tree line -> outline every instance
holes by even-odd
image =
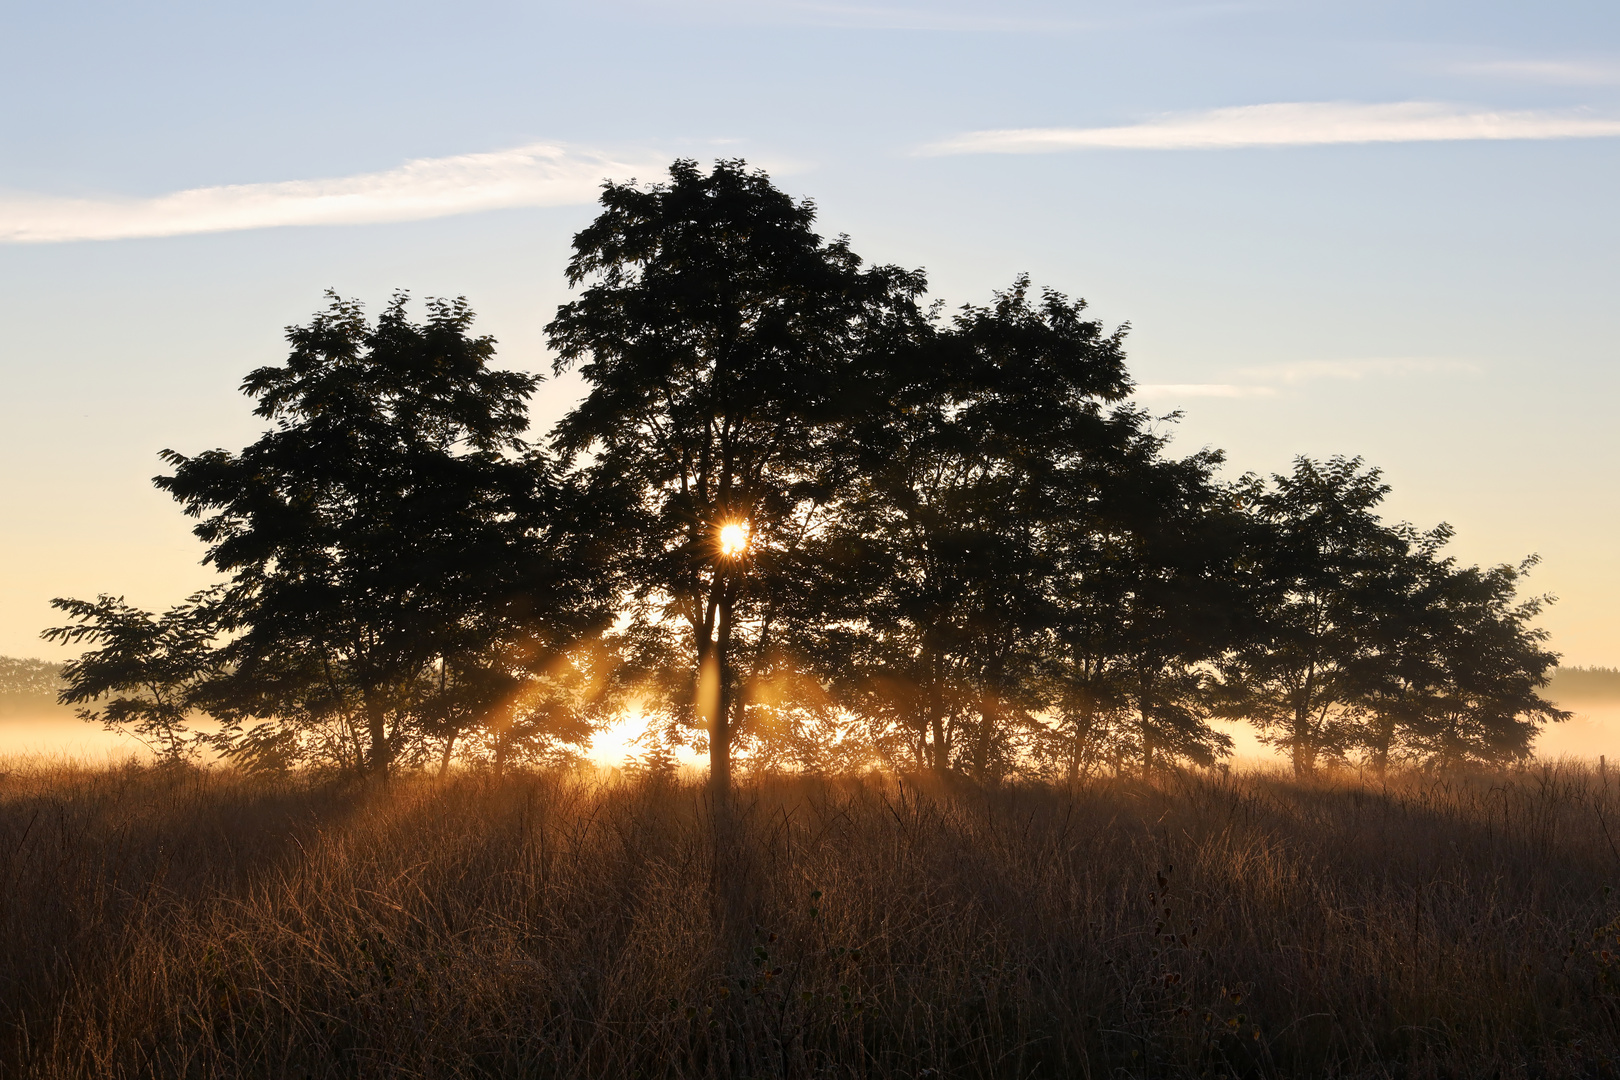
[[[1445,554],[1451,530],[1384,521],[1382,476],[1357,458],[1297,459],[1286,473],[1221,480],[1221,453],[1170,454],[1166,422],[1132,402],[1124,333],[1087,316],[1085,303],[1019,279],[985,303],[946,313],[919,271],[863,263],[845,239],[817,235],[813,203],[792,199],[741,161],[675,162],[663,184],[605,184],[598,218],[575,237],[566,276],[578,292],[546,326],[557,373],[578,372],[585,396],[543,439],[529,436],[528,404],[539,378],[493,367],[495,341],[475,334],[467,301],[431,300],[419,322],[400,293],[374,318],[338,295],[306,325],[289,328],[287,362],[250,372],[242,386],[268,430],[241,452],[162,453],[168,471],[154,480],[190,515],[221,583],[157,614],[112,597],[54,601],[69,619],[44,637],[87,649],[66,667],[62,700],[179,760],[206,748],[247,769],[323,767],[385,775],[394,768],[564,760],[626,711],[646,718],[642,764],[659,767],[680,743],[707,751],[716,791],[726,791],[734,759],[756,768],[845,769],[878,764],[995,779],[1216,763],[1232,746],[1212,720],[1246,719],[1303,774],[1330,762],[1497,762],[1526,757],[1540,724],[1565,718],[1540,692],[1556,660],[1534,620],[1547,598],[1518,595],[1532,560],[1482,569]]]
[[[19,713],[55,712],[59,709],[58,696],[63,687],[61,680],[61,665],[41,660],[0,656],[0,716]]]

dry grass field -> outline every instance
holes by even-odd
[[[218,771],[49,767],[10,762],[0,784],[0,1075],[23,1077],[1163,1077],[1242,1076],[1545,1077],[1611,1075],[1620,1067],[1620,893],[1620,779],[1577,764],[1491,774],[1328,777],[1306,784],[1267,774],[1100,781],[1074,792],[1037,788],[946,791],[891,779],[756,779],[741,786],[734,853],[717,860],[701,788],[673,780],[625,781],[581,774],[402,780],[385,789],[249,779]]]

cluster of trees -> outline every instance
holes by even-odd
[[[1620,700],[1620,669],[1601,667],[1560,667],[1553,674],[1547,686],[1548,694],[1558,700],[1575,700],[1595,702],[1607,702]]]
[[[50,713],[59,710],[58,696],[62,688],[61,665],[36,659],[24,659],[0,656],[0,716],[25,713]]]
[[[288,362],[251,373],[242,385],[270,429],[242,452],[163,453],[170,471],[156,480],[191,516],[223,583],[157,615],[112,598],[56,601],[71,619],[45,636],[89,648],[66,667],[64,700],[179,757],[205,746],[252,769],[319,764],[376,773],[460,757],[495,765],[565,756],[627,710],[647,718],[649,761],[683,742],[708,750],[716,789],[725,791],[734,757],[758,767],[841,768],[879,761],[982,778],[1215,762],[1231,745],[1212,720],[1244,718],[1306,773],[1329,760],[1502,760],[1525,756],[1539,724],[1564,716],[1538,693],[1556,659],[1532,622],[1545,599],[1517,597],[1528,563],[1480,569],[1446,557],[1447,527],[1423,531],[1379,517],[1387,486],[1358,459],[1298,460],[1289,474],[1220,481],[1218,452],[1171,456],[1162,422],[1132,403],[1122,334],[1086,317],[1084,303],[1019,280],[988,303],[944,315],[918,272],[863,264],[845,240],[817,236],[813,211],[740,162],[677,162],[662,185],[606,184],[599,218],[576,237],[567,277],[580,291],[547,326],[558,372],[577,370],[587,393],[541,443],[525,440],[534,376],[491,368],[494,341],[473,335],[466,302],[432,301],[419,324],[399,294],[374,322],[343,298],[289,335]]]

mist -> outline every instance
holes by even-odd
[[[153,753],[135,737],[80,719],[72,709],[54,703],[48,695],[0,691],[0,759],[37,759],[93,765],[130,760],[155,761]],[[1545,696],[1572,714],[1569,720],[1544,726],[1534,743],[1534,760],[1545,762],[1567,759],[1620,761],[1620,668],[1557,668],[1548,685]],[[636,724],[637,717],[628,715],[599,731],[584,756],[600,767],[617,768],[640,749],[635,741],[645,726]],[[1261,741],[1254,728],[1244,721],[1212,721],[1212,726],[1233,739],[1232,765],[1243,768],[1286,764],[1286,757]],[[46,666],[44,661],[17,661],[0,657],[0,665],[31,664]],[[683,753],[682,764],[697,764],[698,756]]]

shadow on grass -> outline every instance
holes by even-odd
[[[718,854],[701,786],[564,773],[401,781],[385,790],[146,769],[16,773],[0,781],[0,872],[8,883],[0,928],[0,1069],[37,1076],[1170,1076],[1599,1075],[1617,1055],[1615,844],[1620,788],[1606,772],[1571,765],[1513,772],[1296,780],[1270,774],[1099,780],[1071,792],[1037,785],[978,791],[898,778],[762,777],[740,785],[732,849]]]

